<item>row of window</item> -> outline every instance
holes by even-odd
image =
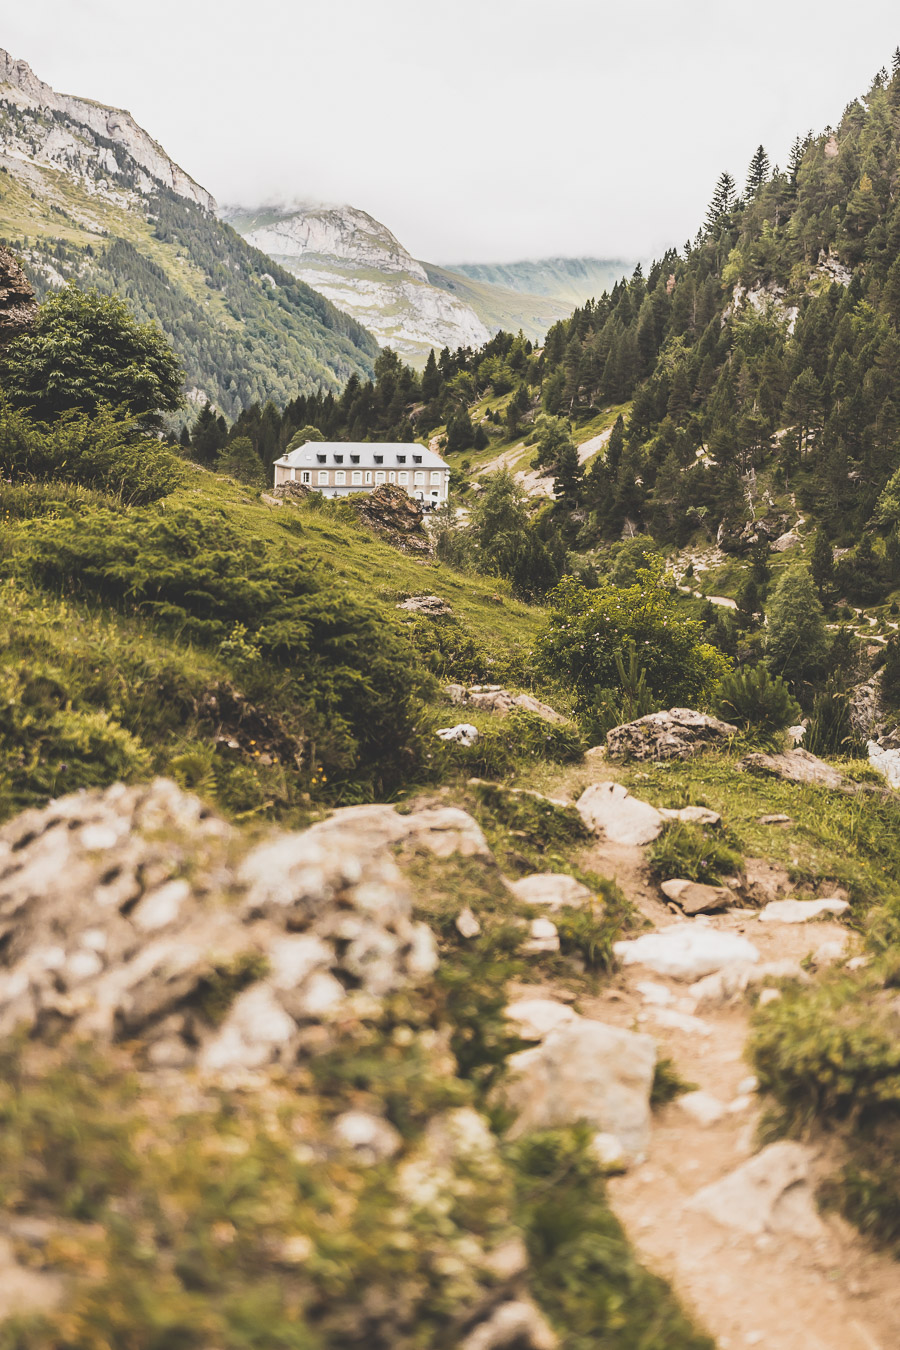
[[[327,463],[327,453],[316,453],[317,463],[323,464]],[[341,465],[344,461],[344,454],[333,453],[333,462]],[[396,454],[396,460],[397,464],[405,464],[407,460],[407,454]],[[412,460],[413,464],[422,464],[422,454],[412,454]],[[350,454],[349,459],[352,465],[360,462],[360,454]],[[381,464],[384,460],[384,454],[373,454],[375,464]],[[307,459],[311,458],[307,454]]]
[[[387,481],[404,485],[409,484],[409,471],[390,471],[388,475],[383,471],[375,471],[374,478],[375,484],[383,484]],[[373,474],[371,470],[363,471],[351,471],[351,485],[371,485],[373,481]],[[347,485],[347,472],[344,470],[334,470],[334,485]],[[317,470],[317,485],[328,485],[330,481],[328,470]],[[425,484],[426,475],[424,471],[416,471],[413,476],[415,485]],[[431,471],[430,479],[431,485],[440,485],[442,478],[441,471]],[[301,474],[301,483],[309,485],[312,481],[312,472],[304,469]]]

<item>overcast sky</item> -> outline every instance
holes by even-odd
[[[742,181],[752,152],[763,141],[774,161],[784,163],[795,134],[833,123],[900,43],[900,12],[895,1],[714,0],[263,0],[29,0],[4,16],[0,43],[58,90],[127,108],[185,169],[225,204],[297,199],[353,203],[385,222],[415,255],[433,261],[500,261],[551,255],[647,257],[694,234],[723,167]]]

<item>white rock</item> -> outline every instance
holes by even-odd
[[[757,1075],[749,1075],[741,1080],[737,1087],[737,1094],[744,1095],[756,1093],[759,1087],[759,1081]]]
[[[604,782],[588,787],[576,803],[576,807],[584,822],[590,829],[603,834],[610,842],[636,846],[648,844],[658,837],[663,827],[663,818],[656,808],[631,796],[620,783]]]
[[[548,919],[540,917],[531,920],[529,927],[530,936],[521,949],[524,954],[537,954],[558,952],[560,948],[559,934],[555,925]]]
[[[293,1020],[278,1003],[272,991],[264,984],[255,984],[238,995],[217,1035],[202,1048],[198,1060],[199,1068],[209,1071],[236,1068],[257,1068],[270,1062],[281,1048],[292,1039],[297,1029]]]
[[[535,998],[518,1000],[508,1005],[505,1011],[505,1017],[515,1024],[517,1034],[524,1040],[541,1040],[551,1031],[557,1027],[578,1020],[578,1016],[572,1008],[550,999]]]
[[[144,896],[131,912],[132,921],[143,931],[154,931],[176,921],[184,903],[190,897],[191,889],[186,879],[175,879],[150,892]]]
[[[764,1007],[776,1001],[780,1000],[782,996],[780,990],[769,987],[760,991],[759,998],[759,1006]]]
[[[624,1170],[628,1161],[626,1152],[621,1143],[615,1136],[604,1132],[598,1132],[593,1135],[589,1148],[591,1153],[603,1169],[610,1170]]]
[[[634,987],[641,996],[644,1003],[660,1007],[670,1006],[675,1000],[675,996],[666,987],[651,981],[636,981]]]
[[[548,873],[537,873],[509,883],[510,889],[518,899],[526,903],[544,906],[554,910],[566,906],[579,906],[592,899],[592,893],[588,888],[574,878],[566,874]]]
[[[854,972],[866,968],[870,963],[870,958],[866,954],[853,957],[847,961],[847,969]]]
[[[649,1016],[657,1025],[672,1029],[679,1030],[690,1035],[710,1036],[713,1030],[710,1024],[690,1014],[670,1008],[657,1007],[651,1009]]]
[[[516,1300],[502,1303],[460,1343],[460,1350],[516,1350],[521,1347],[525,1350],[557,1350],[558,1339],[536,1306],[528,1300]]]
[[[840,915],[850,909],[849,902],[836,898],[831,899],[807,900],[791,899],[771,902],[759,913],[759,921],[793,924],[807,922],[824,914]]]
[[[94,951],[101,952],[106,951],[108,944],[108,938],[106,933],[101,929],[88,929],[82,933],[81,939],[81,943],[84,947]]]
[[[471,746],[477,741],[479,734],[478,728],[471,724],[461,723],[449,728],[437,729],[435,733],[442,740],[459,744],[463,746]]]
[[[681,980],[695,980],[732,965],[756,963],[759,959],[759,952],[750,942],[736,934],[718,931],[698,922],[685,923],[668,927],[633,939],[614,943],[614,952],[624,965],[640,964],[660,975]]]
[[[309,978],[299,992],[299,1001],[293,1005],[298,1016],[311,1019],[315,1019],[328,1015],[346,999],[346,991],[339,981],[330,973],[323,971],[316,971]]]
[[[515,1136],[535,1130],[569,1126],[583,1119],[597,1130],[614,1135],[633,1159],[646,1151],[650,1125],[650,1097],[657,1051],[652,1037],[582,1018],[549,1033],[539,1047],[520,1052],[509,1059],[510,1078],[501,1091],[517,1117],[510,1133]]]
[[[726,1106],[717,1098],[711,1094],[702,1090],[697,1090],[683,1094],[676,1098],[675,1105],[697,1123],[705,1127],[715,1124],[726,1115]]]
[[[455,921],[455,927],[462,937],[466,939],[471,939],[478,936],[481,932],[481,926],[477,918],[469,906],[467,905],[460,912]]]
[[[68,984],[79,983],[84,980],[91,979],[100,973],[104,967],[103,961],[95,951],[83,949],[74,953],[68,958],[64,970],[66,979]]]
[[[381,1117],[358,1110],[343,1112],[335,1121],[333,1128],[336,1142],[342,1147],[352,1151],[360,1161],[368,1165],[373,1165],[393,1156],[402,1148],[402,1137],[391,1124]]]
[[[780,1141],[766,1147],[757,1155],[718,1181],[700,1190],[688,1203],[688,1208],[706,1214],[725,1227],[753,1235],[782,1232],[813,1239],[822,1233],[823,1225],[816,1212],[810,1178],[811,1152],[803,1145],[790,1141]]]
[[[868,740],[867,745],[868,758],[870,765],[885,777],[889,785],[894,788],[900,787],[900,749],[884,749],[875,740]]]
[[[270,943],[267,953],[270,968],[269,983],[278,990],[289,990],[301,985],[316,969],[327,969],[335,959],[335,953],[331,946],[315,935],[281,936]]]
[[[741,995],[752,985],[758,985],[768,978],[808,981],[809,977],[796,959],[788,958],[779,961],[754,964],[741,964],[723,969],[692,984],[689,992],[694,1001],[694,1010],[717,1007]]]
[[[660,808],[660,815],[666,820],[677,820],[688,823],[694,823],[704,825],[715,826],[721,824],[721,815],[709,808],[691,805],[681,808]]]

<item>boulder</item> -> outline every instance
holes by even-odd
[[[347,499],[357,512],[362,523],[368,526],[391,543],[407,552],[429,554],[433,551],[433,543],[424,527],[424,514],[421,503],[410,497],[406,491],[396,485],[387,484],[376,487],[373,491],[353,494]]]
[[[588,828],[605,836],[610,842],[635,846],[648,844],[658,837],[663,827],[663,818],[656,808],[631,796],[623,785],[613,782],[604,782],[587,787],[576,804],[576,809]]]
[[[755,1156],[718,1181],[701,1189],[686,1203],[689,1209],[707,1215],[723,1226],[744,1234],[784,1233],[811,1239],[820,1236],[824,1229],[815,1207],[811,1175],[812,1154],[806,1146],[792,1141],[779,1141],[768,1146]]]
[[[36,318],[38,307],[33,289],[18,260],[10,249],[0,245],[0,346],[16,338],[32,326]]]
[[[892,748],[885,748],[874,740],[868,740],[867,745],[867,752],[870,765],[878,772],[883,775],[891,788],[900,788],[900,749]]]
[[[452,727],[437,729],[435,733],[437,737],[445,741],[462,745],[467,747],[473,745],[477,740],[480,733],[473,724],[461,723]]]
[[[657,1049],[652,1037],[578,1017],[548,1033],[540,1046],[520,1052],[509,1059],[510,1078],[502,1090],[506,1103],[517,1115],[510,1133],[514,1137],[536,1130],[569,1126],[584,1120],[597,1130],[615,1136],[632,1159],[643,1154],[647,1147],[650,1124],[650,1100]]]
[[[539,916],[531,921],[529,927],[529,936],[521,949],[522,953],[532,955],[558,952],[560,948],[559,934],[557,928],[550,920]]]
[[[872,738],[877,739],[882,730],[886,712],[881,692],[881,672],[877,672],[868,679],[855,685],[849,690],[847,702],[850,725],[852,731],[858,741],[867,741]]]
[[[561,1026],[578,1020],[578,1016],[571,1007],[551,999],[533,998],[518,1000],[508,1005],[504,1016],[514,1024],[517,1034],[524,1040],[541,1040],[550,1032]]]
[[[751,772],[778,777],[790,781],[836,789],[844,787],[846,780],[836,769],[800,747],[778,754],[751,753],[740,761],[738,767]]]
[[[568,720],[552,708],[528,694],[515,695],[498,685],[479,685],[468,687],[458,684],[445,685],[445,692],[454,704],[460,706],[470,706],[480,710],[505,714],[516,708],[529,712],[553,724],[567,724]]]
[[[614,759],[657,760],[686,759],[706,748],[721,747],[738,734],[738,728],[708,715],[688,709],[674,708],[667,711],[654,713],[610,730],[606,739],[608,755]]]
[[[509,888],[518,899],[528,904],[544,906],[552,910],[557,910],[565,906],[579,907],[592,900],[592,894],[589,888],[567,874],[547,873],[537,873],[508,883]]]
[[[397,609],[410,612],[424,614],[431,617],[438,617],[451,614],[452,610],[450,605],[438,596],[431,594],[412,596],[396,605]]]
[[[671,879],[662,883],[660,888],[668,899],[679,905],[686,915],[714,912],[734,903],[736,897],[727,887],[707,885],[686,879]]]
[[[495,1308],[486,1321],[479,1324],[460,1344],[460,1350],[557,1350],[558,1339],[541,1312],[531,1300],[523,1298],[502,1302]]]
[[[849,911],[850,905],[846,900],[835,898],[808,900],[789,899],[769,902],[758,916],[760,922],[792,924],[805,923],[826,915],[839,915]]]
[[[721,824],[721,815],[709,808],[693,805],[680,808],[660,808],[660,813],[665,820],[671,820],[708,826],[717,826]]]
[[[680,1095],[676,1100],[676,1104],[679,1110],[699,1125],[706,1127],[717,1123],[727,1115],[727,1106],[713,1095],[703,1090],[696,1090]]]
[[[696,1011],[718,1007],[742,996],[748,988],[759,985],[767,979],[790,979],[808,983],[810,978],[799,962],[791,957],[780,960],[762,963],[730,965],[698,980],[692,984],[689,991]]]
[[[700,922],[676,924],[635,938],[614,943],[614,952],[623,965],[641,964],[659,975],[685,981],[694,981],[730,966],[754,964],[759,961],[759,952],[748,940],[736,934],[719,931]]]

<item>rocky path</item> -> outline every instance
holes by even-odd
[[[687,982],[668,978],[639,965],[628,965],[597,998],[579,1000],[581,1014],[614,1026],[649,1032],[683,1078],[697,1087],[655,1113],[646,1159],[609,1181],[612,1205],[645,1263],[670,1281],[697,1322],[713,1336],[721,1350],[758,1346],[774,1350],[890,1350],[900,1344],[900,1304],[897,1263],[874,1251],[839,1216],[818,1214],[814,1202],[815,1183],[829,1168],[824,1147],[778,1143],[757,1164],[760,1106],[744,1052],[749,1030],[751,1004],[742,995],[724,1001],[714,987],[698,999]],[[699,922],[711,932],[749,939],[760,953],[760,963],[806,960],[813,973],[848,948],[848,932],[839,922],[763,923],[752,910],[703,917]],[[657,932],[677,922],[647,870],[643,848],[601,841],[586,851],[578,864],[614,879]],[[570,773],[553,793],[574,800],[581,786]]]

